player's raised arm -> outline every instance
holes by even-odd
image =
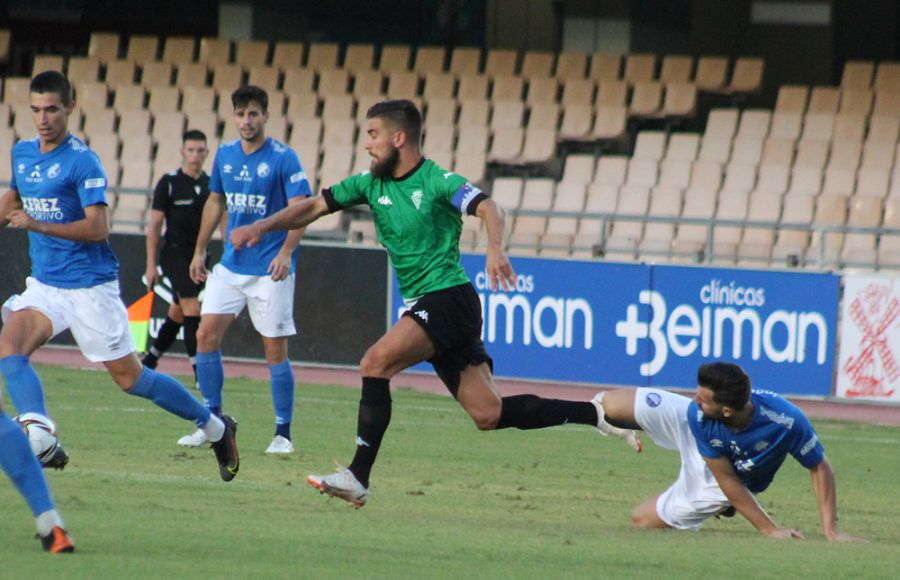
[[[515,288],[516,276],[511,264],[503,249],[503,237],[505,226],[505,210],[488,197],[482,200],[478,205],[475,213],[484,223],[487,235],[486,269],[489,276],[492,290],[503,289],[501,288],[511,289]]]
[[[245,226],[235,228],[230,235],[230,241],[235,250],[246,246],[251,247],[257,244],[265,233],[272,231],[296,229],[305,227],[330,211],[328,205],[322,195],[303,199],[285,208],[266,218]]]
[[[13,189],[8,189],[0,198],[0,228],[6,227],[10,223],[8,217],[9,213],[14,210],[22,208],[22,203],[17,191]]]
[[[755,497],[741,481],[727,457],[709,458],[704,456],[704,460],[709,467],[719,486],[733,507],[744,517],[762,534],[768,537],[784,539],[795,538],[803,539],[803,535],[799,530],[784,528],[777,525],[758,503]]]
[[[211,193],[204,205],[201,222],[193,257],[190,266],[190,276],[197,283],[204,281],[207,277],[206,262],[207,248],[215,229],[219,224],[224,212],[225,202],[224,195],[217,193]]]

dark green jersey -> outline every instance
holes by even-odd
[[[406,299],[416,298],[428,293],[468,282],[468,278],[460,263],[459,240],[462,228],[462,214],[469,202],[482,193],[463,177],[443,169],[430,160],[424,159],[411,172],[399,179],[376,179],[367,171],[350,177],[333,186],[326,195],[333,210],[367,203],[371,207],[378,239],[386,249],[398,277],[401,295]]]

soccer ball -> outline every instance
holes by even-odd
[[[54,454],[58,445],[58,439],[56,435],[56,427],[53,421],[42,415],[35,413],[27,413],[16,416],[14,420],[19,424],[25,433],[28,439],[33,452],[43,466]]]

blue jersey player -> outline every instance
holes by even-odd
[[[221,353],[221,344],[225,331],[246,306],[254,327],[261,335],[269,371],[275,419],[275,434],[265,453],[282,454],[294,452],[290,431],[294,404],[294,377],[288,358],[287,337],[296,334],[293,315],[296,256],[303,229],[268,234],[252,251],[236,252],[226,238],[222,260],[208,273],[206,267],[207,246],[223,214],[227,212],[227,232],[262,219],[311,195],[310,186],[296,152],[266,135],[268,96],[263,89],[252,85],[239,88],[232,94],[234,118],[241,138],[220,145],[210,178],[210,195],[205,205],[191,267],[191,277],[197,282],[207,281],[197,337],[197,377],[207,405],[214,413],[221,413],[224,375]],[[194,447],[204,444],[208,439],[201,429],[179,439],[178,445]]]
[[[12,403],[20,414],[31,413],[47,416],[42,386],[28,359],[33,352],[58,333],[69,329],[86,358],[105,366],[116,383],[128,394],[146,398],[177,416],[193,421],[212,440],[222,479],[231,480],[239,469],[233,419],[215,417],[175,379],[141,366],[132,343],[125,306],[121,301],[118,280],[118,263],[108,243],[106,177],[97,157],[83,142],[68,132],[68,118],[75,107],[70,82],[59,72],[45,72],[33,77],[30,86],[30,109],[39,136],[16,144],[12,152],[13,175],[10,188],[0,199],[0,227],[10,226],[28,231],[32,271],[23,293],[10,297],[2,306],[3,327],[0,331],[0,372],[4,377]],[[72,551],[73,547],[55,510],[37,460],[22,450],[24,438],[9,418],[0,411],[0,462],[33,511],[44,548],[52,552]],[[63,468],[69,457],[59,449],[44,466]]]
[[[754,496],[766,490],[789,454],[810,472],[825,537],[831,541],[854,541],[859,539],[839,532],[837,525],[835,478],[818,437],[804,413],[790,402],[771,392],[752,390],[750,380],[738,364],[716,362],[701,365],[698,371],[698,386],[693,399],[655,388],[618,389],[605,393],[602,402],[605,420],[620,426],[643,429],[659,446],[679,451],[682,462],[679,477],[669,489],[637,506],[631,515],[635,527],[656,528],[698,529],[705,520],[713,516],[741,514],[763,535],[776,538],[803,538],[798,530],[780,527],[763,509]]]

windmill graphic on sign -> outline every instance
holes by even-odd
[[[866,314],[863,302],[858,295],[853,300],[849,309],[849,316],[862,333],[861,351],[857,356],[848,358],[843,369],[847,374],[853,386],[846,391],[847,397],[889,397],[895,392],[886,388],[900,377],[900,368],[887,342],[887,331],[900,314],[900,302],[895,298],[891,299],[880,318],[873,323]],[[873,310],[877,308],[876,303],[880,302],[877,290],[871,286],[863,293]]]

